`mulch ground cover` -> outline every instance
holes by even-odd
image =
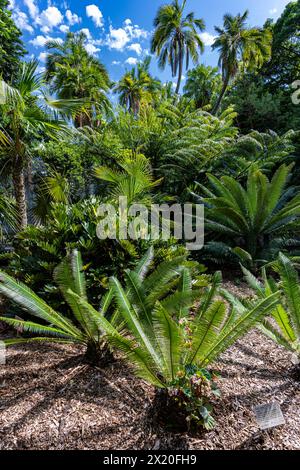
[[[224,354],[215,366],[222,376],[219,383],[223,398],[215,402],[216,427],[213,431],[175,432],[166,425],[154,424],[150,417],[153,413],[154,389],[133,376],[122,360],[117,360],[104,369],[84,364],[81,348],[76,346],[47,344],[32,344],[15,346],[9,349],[6,366],[0,366],[0,449],[132,449],[159,449],[163,450],[188,449],[300,449],[300,384],[292,368],[289,353],[266,338],[260,332],[253,330]],[[268,431],[259,431],[253,411],[253,406],[277,401],[281,406],[287,424]]]

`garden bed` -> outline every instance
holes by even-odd
[[[175,433],[155,425],[149,420],[154,394],[153,388],[142,381],[133,377],[124,363],[118,360],[105,369],[93,368],[82,361],[82,352],[80,347],[48,344],[15,346],[9,349],[6,367],[0,365],[0,449],[195,449],[300,449],[300,418],[299,413],[300,383],[295,380],[289,359],[289,354],[256,331],[252,331],[243,339],[239,341],[222,356],[216,367],[222,374],[220,385],[223,398],[215,403],[216,428],[211,432],[201,430],[197,433]],[[251,407],[271,401],[279,401],[287,424],[267,432],[259,430]]]

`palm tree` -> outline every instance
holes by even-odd
[[[75,34],[73,33],[68,33],[63,44],[55,40],[47,41],[46,46],[49,52],[46,61],[46,71],[45,76],[46,82],[50,84],[50,90],[57,94],[58,98],[63,99],[81,99],[85,100],[85,105],[81,113],[79,113],[75,120],[76,127],[81,127],[84,125],[92,126],[95,121],[99,125],[102,113],[108,113],[110,109],[110,105],[106,93],[109,89],[111,84],[108,73],[103,64],[99,60],[88,53],[85,47],[87,38],[83,32]]]
[[[160,87],[160,82],[152,77],[149,72],[150,57],[138,64],[136,68],[132,68],[132,70],[125,73],[124,75],[116,85],[114,89],[114,92],[119,94],[119,101],[121,105],[127,107],[129,111],[132,111],[135,116],[139,113],[141,102],[151,102],[156,92]]]
[[[240,63],[242,60],[244,69],[253,70],[257,67],[261,67],[265,61],[269,59],[271,52],[272,34],[269,29],[263,29],[256,27],[252,28],[248,28],[246,22],[250,13],[246,10],[243,15],[233,16],[229,14],[225,14],[223,20],[223,28],[215,27],[218,36],[215,40],[212,46],[212,50],[218,50],[219,54],[219,65],[222,71],[223,87],[218,100],[214,108],[213,113],[217,112],[230,82],[234,79],[238,72]]]
[[[30,143],[33,139],[45,134],[52,136],[63,130],[68,130],[65,121],[59,120],[54,109],[68,114],[78,106],[75,101],[52,100],[45,95],[43,88],[44,83],[41,75],[37,73],[38,61],[31,61],[22,65],[21,72],[13,87],[0,80],[0,107],[5,117],[4,123],[0,128],[0,154],[5,172],[11,174],[18,217],[18,225],[21,230],[27,226],[27,209],[25,179],[25,171],[30,161]]]
[[[204,44],[200,37],[197,33],[197,29],[202,32],[205,27],[203,19],[195,19],[193,11],[184,16],[185,0],[180,4],[178,0],[174,0],[171,4],[161,6],[158,11],[154,21],[155,30],[152,38],[151,47],[151,52],[156,53],[159,57],[159,64],[160,68],[164,69],[168,60],[171,67],[173,78],[178,75],[176,93],[176,95],[179,91],[182,77],[184,58],[186,59],[186,69],[188,69],[190,56],[194,64],[198,62],[199,55],[198,50],[202,53],[204,50]]]
[[[184,87],[184,93],[188,98],[192,98],[195,102],[196,108],[202,108],[210,104],[213,105],[213,102],[221,89],[222,80],[217,67],[214,68],[202,64],[187,73],[188,75],[186,83]]]

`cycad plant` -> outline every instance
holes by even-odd
[[[88,302],[84,269],[80,253],[76,249],[61,262],[54,271],[54,278],[67,304],[70,308],[70,313],[68,317],[59,313],[52,308],[24,284],[17,281],[5,273],[0,271],[0,293],[18,305],[31,315],[40,319],[44,323],[39,323],[6,317],[0,318],[4,322],[23,331],[32,335],[27,338],[19,338],[5,341],[10,345],[21,342],[46,341],[84,344],[86,348],[86,354],[90,361],[95,361],[107,355],[107,338],[105,334],[119,334],[118,331],[123,325],[117,308],[114,313],[109,323],[103,318],[110,306],[112,298],[112,288],[102,298],[99,311],[95,310]],[[149,294],[147,298],[147,306],[142,313],[149,316],[154,304],[158,300],[169,295],[179,282],[181,272],[186,261],[186,255],[175,255],[160,264],[146,277],[150,266],[153,262],[153,250],[150,249],[131,272],[126,274],[128,281],[128,287],[127,294],[132,301],[131,291],[134,295],[134,283],[137,277],[143,281],[143,290]],[[190,295],[180,294],[169,300],[171,301],[185,304]]]
[[[165,298],[161,295],[169,282],[159,270],[143,281],[143,271],[138,275],[126,272],[127,281],[125,289],[116,278],[111,278],[111,286],[118,310],[124,322],[124,329],[130,334],[125,337],[118,334],[112,334],[110,339],[113,346],[121,350],[137,375],[156,387],[165,391],[165,398],[174,400],[186,411],[189,419],[208,428],[212,427],[214,423],[211,413],[211,399],[217,391],[213,373],[206,368],[224,351],[276,306],[278,294],[273,294],[254,304],[241,315],[236,315],[235,308],[228,308],[224,301],[216,298],[221,279],[219,273],[215,274],[211,286],[194,292],[190,270],[186,267],[181,270],[180,280],[174,293]],[[195,295],[197,299],[196,307],[190,308],[195,302]],[[149,288],[154,281],[153,288]]]
[[[224,176],[219,179],[211,174],[207,175],[213,189],[198,185],[207,196],[199,199],[206,205],[206,219],[205,223],[206,229],[214,235],[222,236],[222,242],[214,241],[213,245],[214,251],[225,249],[243,262],[255,267],[256,263],[264,263],[277,256],[282,246],[292,246],[295,231],[300,225],[300,195],[297,187],[287,187],[292,165],[282,164],[270,180],[260,171],[254,168],[249,171],[247,182],[245,187],[232,177]],[[209,252],[210,244],[205,248]]]
[[[65,258],[55,271],[54,277],[72,313],[73,318],[71,319],[53,309],[30,289],[24,284],[17,281],[2,271],[0,273],[0,293],[18,305],[28,313],[43,322],[39,323],[1,316],[0,320],[30,335],[29,337],[4,340],[7,345],[39,341],[47,341],[63,343],[76,343],[85,345],[88,359],[94,361],[102,356],[102,333],[97,320],[106,313],[110,304],[111,296],[109,292],[102,299],[100,311],[83,309],[77,300],[78,296],[87,303],[85,280],[80,252],[74,250],[72,254]]]
[[[258,324],[258,328],[265,334],[277,343],[293,353],[292,359],[295,364],[300,365],[300,283],[298,274],[291,260],[280,252],[275,268],[280,277],[279,283],[271,277],[267,277],[265,269],[263,269],[263,283],[254,277],[250,272],[243,268],[246,280],[261,300],[276,292],[281,294],[280,302],[271,313],[271,317],[266,317],[262,322]]]

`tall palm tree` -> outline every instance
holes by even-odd
[[[233,16],[229,14],[225,14],[223,20],[223,28],[215,27],[215,29],[218,34],[212,46],[212,50],[218,50],[219,54],[219,65],[222,71],[223,86],[218,100],[214,108],[213,113],[217,112],[230,82],[235,78],[239,70],[240,62],[242,62],[243,68],[249,70],[253,70],[262,66],[264,62],[270,58],[271,53],[272,33],[268,28],[262,29],[257,27],[251,28],[247,28],[247,21],[249,14],[248,9],[241,15]]]
[[[184,93],[188,98],[192,98],[195,102],[196,108],[202,108],[210,104],[212,105],[221,89],[222,85],[222,80],[217,67],[215,68],[202,64],[189,71],[186,83],[184,87]]]
[[[52,100],[46,96],[43,88],[44,83],[41,75],[37,73],[38,61],[31,61],[22,65],[21,72],[13,87],[0,79],[0,110],[3,114],[3,123],[0,127],[0,154],[2,166],[2,173],[11,174],[18,217],[18,226],[21,230],[27,226],[27,209],[25,179],[25,174],[30,158],[30,143],[33,139],[38,138],[46,134],[51,137],[62,131],[67,131],[67,126],[65,121],[59,119],[54,109],[58,110],[62,113],[69,113],[76,108],[76,101]]]
[[[198,62],[199,52],[204,52],[204,44],[196,30],[203,31],[205,27],[203,19],[195,19],[193,11],[184,16],[184,9],[186,4],[186,0],[181,5],[178,0],[174,0],[171,4],[161,6],[158,11],[154,21],[155,30],[152,38],[151,47],[151,52],[156,53],[159,57],[159,64],[160,68],[164,69],[167,62],[170,64],[173,77],[178,75],[176,93],[179,93],[182,76],[184,59],[186,59],[186,69],[188,69],[190,56],[194,64]]]
[[[143,62],[139,63],[136,68],[134,68],[130,71],[126,72],[114,88],[114,92],[119,94],[119,101],[122,106],[126,106],[128,110],[133,112],[136,116],[139,112],[141,102],[150,102],[154,96],[156,92],[160,87],[160,82],[152,77],[149,72],[150,58],[146,58]]]
[[[50,86],[50,90],[57,94],[58,98],[63,99],[81,99],[85,100],[85,104],[81,113],[79,113],[75,120],[76,127],[81,127],[84,125],[92,126],[95,121],[98,125],[102,114],[110,111],[110,104],[106,94],[111,85],[108,73],[105,67],[99,60],[88,53],[86,47],[87,36],[82,32],[79,33],[68,33],[65,40],[62,44],[55,40],[48,41],[45,46],[49,52],[46,61],[46,70],[45,77],[46,81]]]

